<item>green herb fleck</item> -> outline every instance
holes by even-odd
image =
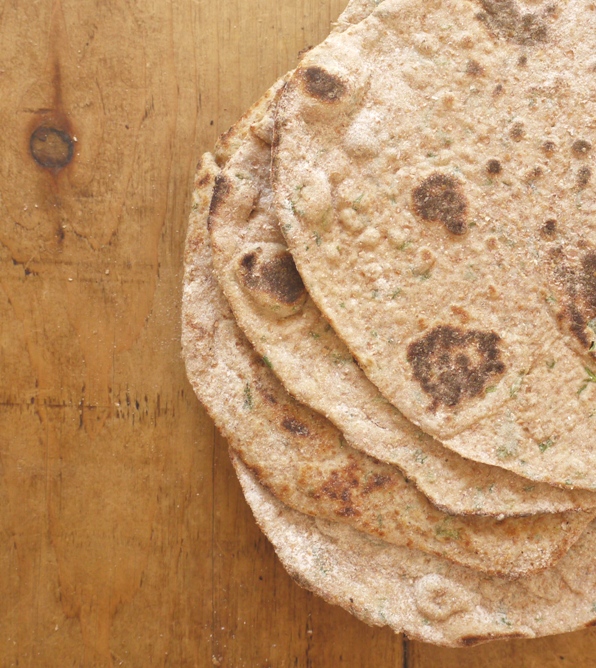
[[[345,308],[345,304],[346,303],[342,302],[339,304],[340,308]]]
[[[422,450],[418,449],[416,449],[414,453],[414,458],[416,462],[420,464],[424,464],[428,456],[424,454]]]
[[[550,294],[546,297],[546,301],[549,303],[557,303],[557,299],[551,294]]]
[[[583,367],[588,376],[583,382],[582,386],[580,388],[577,393],[579,395],[586,389],[589,383],[596,383],[596,374],[592,370],[587,367]]]
[[[554,441],[552,438],[548,438],[547,440],[539,444],[539,449],[541,453],[544,453],[546,450],[554,445]]]
[[[268,368],[271,369],[273,368],[271,361],[269,360],[267,356],[263,356],[263,361]]]
[[[378,297],[379,291],[377,290],[373,290],[372,293],[372,299],[376,299]]]
[[[447,525],[449,520],[446,520],[435,528],[435,533],[437,537],[441,538],[445,538],[453,540],[460,540],[460,534],[458,530],[452,528]]]
[[[524,492],[531,492],[535,489],[535,485],[525,485],[523,489]]]
[[[253,406],[253,401],[251,389],[249,383],[246,383],[244,390],[244,408],[248,410],[252,410]]]
[[[546,362],[546,365],[548,369],[552,369],[554,368],[556,364],[556,360],[554,359],[551,360]]]
[[[320,334],[316,333],[317,332],[310,331],[309,334],[313,339],[318,339],[320,338]]]
[[[497,448],[496,453],[498,458],[503,460],[512,457],[516,455],[516,449],[511,449],[506,446],[502,445]]]
[[[363,197],[364,197],[364,193],[362,193],[353,201],[351,207],[356,211],[358,211],[361,202]]]
[[[485,388],[485,392],[486,394],[495,392],[497,390],[497,386],[489,386]]]
[[[520,389],[525,375],[525,370],[519,373],[519,377],[515,380],[510,389],[510,397],[514,399],[517,395]]]
[[[347,363],[351,361],[352,361],[352,357],[348,355],[348,356],[341,355],[340,353],[334,352],[331,355],[332,360],[334,365],[339,366]]]
[[[320,246],[322,242],[321,236],[318,232],[314,232],[315,241],[317,246]]]
[[[396,298],[402,292],[401,288],[398,288],[392,293],[391,298],[392,300]]]

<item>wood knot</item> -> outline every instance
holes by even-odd
[[[31,154],[35,161],[41,166],[48,169],[58,170],[63,168],[71,162],[74,152],[74,141],[69,134],[65,132],[52,127],[44,126],[39,126],[32,134],[30,140],[30,148]]]

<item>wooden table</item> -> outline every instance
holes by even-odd
[[[179,352],[181,261],[193,171],[199,155],[281,74],[294,64],[299,50],[322,39],[346,0],[4,0],[0,5],[0,447],[0,667],[263,667],[407,666],[411,668],[595,666],[596,634],[590,631],[530,642],[497,643],[468,650],[446,650],[407,641],[385,630],[373,629],[297,587],[282,569],[243,501],[222,441],[190,389]]]

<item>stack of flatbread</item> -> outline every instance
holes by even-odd
[[[596,618],[596,349],[596,180],[592,175],[596,138],[596,58],[591,47],[596,29],[596,4],[585,0],[375,0],[352,0],[327,40],[303,55],[296,70],[285,76],[200,160],[184,258],[183,345],[189,379],[228,442],[240,481],[257,520],[289,572],[301,584],[371,624],[384,625],[426,642],[455,646],[502,638],[536,637],[594,625]]]

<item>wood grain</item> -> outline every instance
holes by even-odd
[[[410,643],[402,653],[402,639],[383,629],[371,629],[299,588],[287,576],[254,523],[231,470],[224,444],[190,390],[181,361],[179,311],[182,250],[189,207],[189,190],[198,156],[281,74],[295,64],[297,51],[323,38],[346,0],[119,0],[0,0],[0,409],[0,667],[274,666],[521,666],[588,665],[594,649],[593,631],[530,643],[509,643],[456,652]]]

